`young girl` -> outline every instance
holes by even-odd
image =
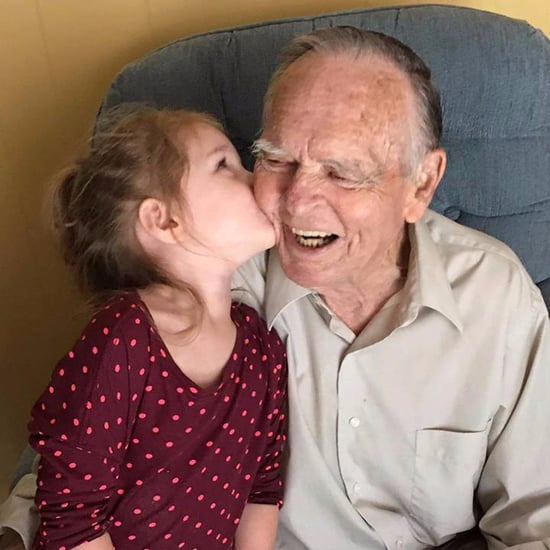
[[[268,329],[253,309],[230,301],[232,272],[252,255],[274,244],[274,231],[253,199],[250,174],[242,167],[239,156],[216,122],[204,115],[185,111],[166,112],[143,108],[126,115],[93,141],[90,153],[75,164],[59,184],[54,203],[54,216],[66,262],[72,267],[81,286],[101,305],[75,345],[57,365],[49,385],[32,410],[30,442],[41,455],[36,501],[41,521],[35,547],[51,549],[207,549],[227,548],[263,550],[273,547],[281,489],[279,466],[284,439],[286,355],[278,336]]]

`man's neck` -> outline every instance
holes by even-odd
[[[369,287],[332,290],[320,294],[333,313],[339,318],[357,335],[359,334],[390,298],[402,289],[406,279],[399,269],[391,279],[387,278]]]
[[[357,336],[375,315],[381,310],[388,300],[403,288],[407,278],[410,250],[410,242],[406,234],[396,259],[392,265],[381,266],[378,270],[363,274],[362,278],[349,284],[343,283],[336,287],[316,289],[334,314],[338,316]]]

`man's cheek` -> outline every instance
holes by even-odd
[[[259,206],[272,221],[276,218],[276,214],[278,209],[278,199],[276,191],[276,186],[270,185],[269,181],[264,176],[259,176],[254,178],[253,192],[256,200]]]

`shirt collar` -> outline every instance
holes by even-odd
[[[457,304],[439,252],[426,222],[433,217],[433,213],[429,210],[422,219],[414,224],[409,225],[408,232],[411,246],[411,250],[407,280],[405,284],[404,293],[411,302],[437,311],[450,320],[461,333],[463,326]]]
[[[273,248],[269,252],[267,266],[265,297],[264,301],[266,320],[267,326],[271,329],[276,318],[282,311],[292,303],[303,297],[313,293],[312,290],[299,286],[286,276],[281,265],[278,254],[277,249]]]
[[[450,320],[461,333],[463,328],[456,302],[439,253],[424,219],[410,225],[408,230],[411,246],[411,251],[407,279],[403,292],[403,299],[407,301],[412,305],[427,307],[439,312]],[[295,283],[286,276],[281,265],[276,248],[272,248],[269,253],[267,269],[265,293],[265,307],[266,321],[270,330],[276,318],[289,305],[314,292]],[[425,217],[430,217],[432,212],[428,212]]]

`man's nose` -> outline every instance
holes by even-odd
[[[320,179],[315,175],[300,169],[298,169],[289,177],[284,194],[285,199],[287,204],[287,208],[297,208],[305,206],[310,206],[318,200],[322,192],[321,187],[322,187]]]

